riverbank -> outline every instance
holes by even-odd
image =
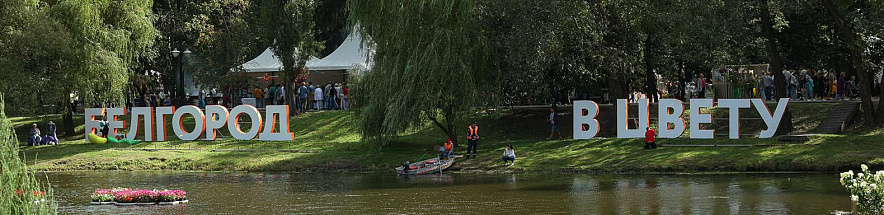
[[[810,141],[794,144],[778,142],[774,139],[758,139],[750,137],[738,140],[728,140],[724,135],[711,140],[670,139],[658,141],[666,145],[693,144],[744,145],[766,145],[747,147],[661,147],[656,150],[642,150],[642,139],[601,138],[589,140],[546,140],[548,126],[545,122],[546,109],[507,109],[498,111],[478,113],[469,119],[479,121],[483,135],[480,141],[480,157],[459,159],[453,168],[456,172],[676,172],[831,171],[854,168],[861,163],[884,167],[884,129],[855,129],[841,135],[818,135],[810,137]],[[360,142],[360,137],[348,112],[319,112],[293,117],[291,131],[295,133],[295,142],[236,141],[231,138],[222,138],[216,141],[186,141],[148,142],[132,145],[98,145],[85,143],[81,134],[65,140],[58,146],[27,147],[23,154],[36,170],[55,171],[84,170],[179,170],[226,171],[317,172],[390,172],[392,168],[407,160],[412,161],[437,156],[432,146],[440,144],[445,138],[434,126],[427,126],[413,131],[394,141],[381,146]],[[796,133],[808,132],[824,118],[825,111],[832,104],[824,103],[790,104],[790,109],[795,115]],[[513,144],[518,158],[515,166],[505,167],[499,159],[503,146]],[[12,118],[18,129],[31,123],[60,122],[56,115],[36,118]],[[746,133],[754,132],[764,126],[747,118],[742,130]],[[565,137],[570,137],[570,115],[559,115]],[[726,110],[712,109],[714,115],[726,115]],[[716,124],[709,128],[726,129]],[[599,120],[607,120],[608,116],[600,116]],[[82,125],[82,117],[74,120]]]

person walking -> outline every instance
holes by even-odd
[[[651,127],[647,127],[646,129],[645,138],[645,144],[644,148],[647,149],[656,149],[657,147],[655,140],[657,134],[655,130],[652,128]]]
[[[505,163],[505,166],[508,166],[513,165],[516,157],[514,153],[514,150],[512,145],[510,144],[508,144],[505,148],[502,158]]]
[[[548,138],[545,139],[548,140],[549,140],[553,138],[554,134],[558,134],[560,140],[563,139],[561,134],[562,133],[558,131],[556,121],[555,119],[556,113],[554,108],[549,108],[550,112],[548,120],[551,126],[550,134]]]
[[[844,96],[846,92],[846,86],[845,73],[842,72],[839,77],[837,81],[836,96],[835,100],[844,100]]]
[[[809,74],[805,74],[805,87],[804,85],[805,91],[804,98],[805,100],[809,100],[814,99],[814,81],[811,75]]]
[[[477,122],[473,121],[469,127],[468,125],[468,131],[467,135],[468,145],[466,155],[465,153],[466,158],[469,158],[471,154],[474,158],[477,156],[477,147],[479,136],[479,127],[477,126]]]

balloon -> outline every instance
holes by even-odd
[[[90,143],[99,144],[105,144],[108,140],[107,138],[103,138],[98,136],[93,133],[89,133],[87,137]]]

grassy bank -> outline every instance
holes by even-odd
[[[842,135],[816,135],[807,143],[787,144],[771,139],[746,138],[738,140],[729,140],[724,136],[711,140],[690,140],[685,138],[662,140],[660,144],[735,144],[739,145],[764,144],[772,146],[756,147],[662,147],[657,150],[643,150],[641,139],[600,138],[591,140],[570,140],[570,114],[559,115],[566,140],[546,140],[548,126],[545,121],[547,114],[546,109],[506,109],[500,111],[477,114],[469,119],[479,121],[483,135],[480,141],[480,158],[459,159],[453,168],[462,172],[507,171],[543,172],[552,171],[631,172],[772,171],[834,171],[857,166],[861,163],[884,167],[884,129],[854,130]],[[346,171],[385,172],[407,160],[413,161],[437,155],[432,146],[442,142],[445,138],[437,128],[429,126],[411,131],[400,138],[383,146],[362,143],[349,114],[345,112],[321,112],[304,114],[291,120],[296,141],[292,142],[239,141],[226,138],[215,141],[175,141],[142,143],[135,145],[97,145],[84,143],[81,134],[56,146],[29,147],[24,152],[38,170],[191,170],[318,172],[331,171]],[[832,104],[791,104],[790,108],[796,115],[797,132],[807,132],[825,117],[825,112]],[[504,167],[499,159],[503,146],[513,144],[518,157],[515,167]],[[23,127],[31,123],[44,123],[49,120],[60,121],[50,116],[36,118],[12,118],[17,127]],[[763,127],[762,121],[743,122],[743,132],[755,132]],[[600,115],[603,125],[613,126],[614,122]],[[712,114],[726,115],[726,110],[712,109]],[[727,128],[717,124],[709,126],[722,132]],[[602,110],[602,114],[613,114],[614,112]],[[75,121],[82,124],[82,117]]]

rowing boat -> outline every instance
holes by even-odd
[[[395,170],[397,174],[404,175],[418,175],[435,173],[446,169],[450,167],[454,162],[454,157],[450,156],[448,160],[441,160],[438,158],[433,158],[410,164],[407,167],[405,166],[396,167]]]

